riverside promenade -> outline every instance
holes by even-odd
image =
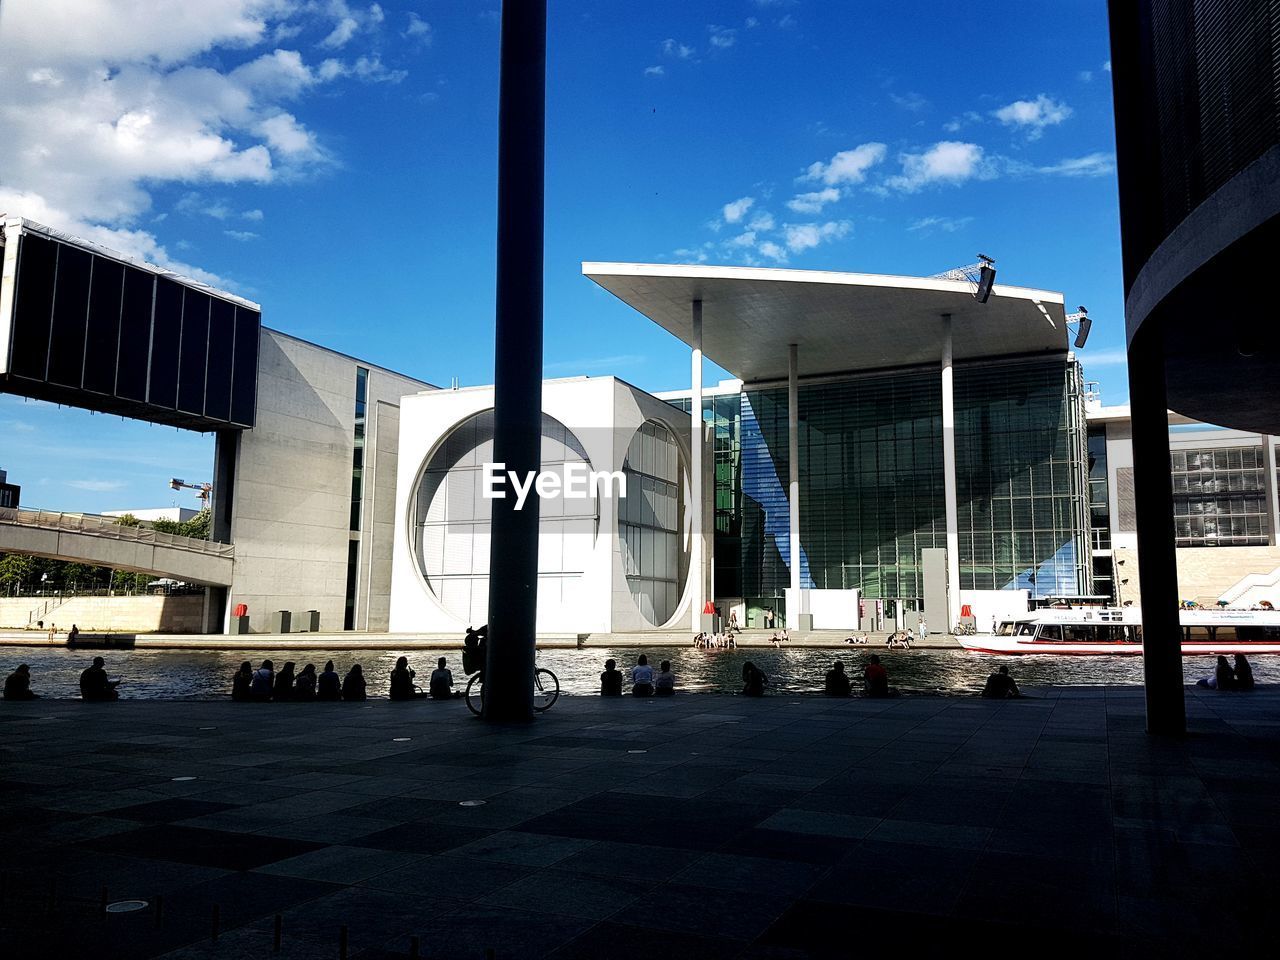
[[[890,951],[908,957],[994,951],[1049,956],[1219,956],[1276,940],[1271,905],[1280,875],[1280,688],[1240,695],[1188,690],[1189,736],[1174,742],[1145,735],[1141,688],[1041,688],[1019,702],[921,696],[884,700],[686,695],[663,701],[564,697],[534,724],[496,728],[472,719],[460,702],[264,704],[154,701],[0,703],[0,942],[6,956],[124,958],[408,957],[455,958],[652,958],[803,958]],[[134,912],[104,913],[103,902],[146,901]]]

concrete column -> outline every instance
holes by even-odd
[[[540,470],[542,401],[545,71],[546,0],[525,0],[502,5],[498,158],[498,209],[494,433],[494,460],[523,477]],[[489,621],[482,717],[493,722],[532,720],[536,625],[539,499],[531,496],[518,511],[515,496],[492,500]]]
[[[1148,733],[1182,736],[1186,731],[1175,531],[1169,462],[1170,456],[1163,338],[1153,315],[1133,337],[1128,348],[1134,482],[1135,518],[1143,627],[1143,661]]]
[[[930,629],[939,632],[951,632],[960,621],[959,541],[958,534],[958,498],[956,472],[952,326],[951,314],[943,314],[944,333],[941,373],[944,484],[948,595],[947,603],[948,623],[943,625],[930,625]]]
[[[1264,447],[1264,489],[1268,507],[1267,512],[1269,520],[1269,545],[1274,546],[1280,545],[1280,502],[1277,498],[1277,486],[1276,477],[1277,471],[1276,450],[1276,437],[1272,435],[1263,435],[1262,439]]]
[[[788,386],[787,400],[788,406],[788,437],[789,483],[788,487],[789,517],[790,584],[794,599],[798,604],[801,585],[801,567],[798,435],[798,345],[792,342],[789,346]],[[794,611],[788,610],[787,625],[793,628],[799,624],[799,610]]]
[[[703,442],[704,430],[702,406],[703,388],[703,352],[702,348],[703,326],[703,305],[701,300],[693,300],[692,305],[691,402],[690,419],[690,483],[691,499],[689,512],[691,540],[690,547],[690,563],[692,628],[695,633],[701,629],[700,620],[705,602],[704,547],[702,512],[703,502]]]

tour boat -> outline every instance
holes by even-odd
[[[956,638],[966,648],[985,653],[1014,654],[1122,655],[1142,653],[1142,621],[1140,608],[1086,608],[1068,609],[1048,608],[1000,621],[994,634],[961,635]],[[1182,634],[1181,650],[1184,655],[1249,654],[1280,653],[1280,611],[1191,609],[1180,611]]]

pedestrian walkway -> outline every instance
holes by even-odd
[[[0,703],[0,939],[15,955],[141,958],[337,957],[344,929],[350,958],[407,957],[416,936],[423,958],[499,958],[801,958],[887,949],[909,957],[1004,947],[1033,955],[1219,956],[1271,937],[1269,906],[1280,870],[1280,689],[1245,695],[1188,692],[1191,736],[1175,742],[1144,734],[1140,688],[1057,688],[1017,701],[916,697],[882,701],[680,695],[669,700],[566,698],[533,725],[495,728],[474,720],[455,703],[234,705],[229,702]],[[103,914],[102,899],[147,901],[136,912]],[[272,953],[278,915],[281,951]]]

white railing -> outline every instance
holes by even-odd
[[[78,533],[110,539],[142,542],[227,558],[234,558],[234,545],[160,532],[145,526],[125,526],[118,523],[116,518],[18,508],[0,508],[0,523],[12,523],[30,527]]]

